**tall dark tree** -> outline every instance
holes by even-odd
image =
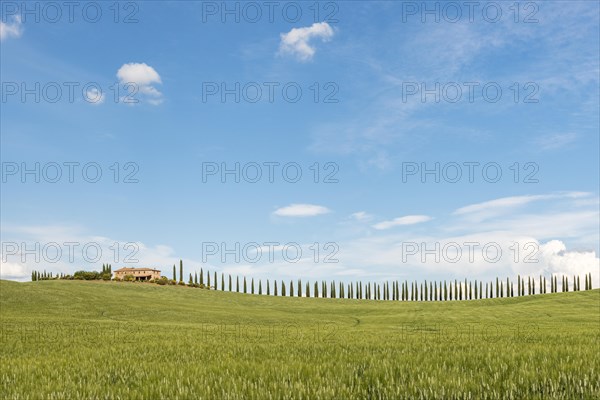
[[[251,281],[251,294],[254,294],[254,278],[252,278]]]
[[[221,290],[224,291],[225,291],[225,284],[224,273],[222,273],[221,280]]]
[[[232,280],[231,274],[228,274],[228,280],[229,292],[232,292],[233,291]]]
[[[240,291],[239,275],[238,277],[236,274],[236,292],[239,293]]]
[[[270,286],[269,281],[267,278],[266,294],[269,295],[270,295]]]
[[[243,293],[246,294],[247,292],[247,281],[245,275],[243,278]]]
[[[543,293],[546,294],[547,290],[547,286],[546,277],[543,277]]]
[[[294,287],[293,285],[293,281],[290,281],[290,297],[293,297],[294,296],[293,287]]]
[[[274,280],[274,296],[278,296],[277,284],[277,280]]]
[[[310,298],[310,286],[308,281],[306,282],[305,293],[305,297]]]
[[[302,288],[301,279],[298,279],[297,290],[297,295],[298,297],[302,297]]]
[[[178,280],[176,278],[176,266],[174,263],[173,268],[173,281],[174,281]]]
[[[215,290],[217,290],[217,286],[218,282],[217,277],[217,273],[215,270],[214,275],[214,280],[213,280],[214,282]]]
[[[180,282],[183,282],[183,263],[181,259],[180,260],[180,271],[179,275],[180,279]]]
[[[314,286],[313,297],[318,298],[319,296],[318,285],[317,281],[315,281]]]
[[[281,284],[281,296],[285,297],[286,295],[286,290],[284,281],[282,281]]]
[[[193,277],[191,273],[189,275],[189,280],[188,284],[191,285],[195,282],[193,282]]]
[[[211,286],[210,273],[211,272],[207,271],[207,285],[210,289]]]
[[[262,280],[259,280],[258,293],[260,295],[262,295]]]
[[[194,274],[194,284],[198,284],[198,275],[196,271]]]
[[[204,285],[204,275],[203,270],[201,267],[200,275],[199,280],[200,278],[200,284],[203,285]]]

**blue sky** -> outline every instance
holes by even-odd
[[[60,19],[45,3],[28,2],[29,15],[19,2],[3,2],[1,45],[2,278],[27,279],[32,268],[64,272],[96,268],[104,262],[124,267],[127,242],[137,245],[136,266],[155,266],[170,274],[171,265],[182,257],[187,272],[201,269],[264,278],[326,280],[444,279],[593,272],[597,283],[599,268],[599,16],[598,2],[543,2],[501,3],[480,3],[469,18],[469,9],[459,1],[460,18],[446,2],[427,3],[439,15],[424,13],[422,2],[318,2],[318,16],[312,2],[276,2],[271,16],[266,2],[226,4],[240,15],[225,13],[222,2],[119,2],[117,16],[113,3],[80,2],[71,17],[63,6]],[[207,254],[207,242],[235,248],[236,241],[242,247],[252,243],[298,243],[304,254],[296,263],[284,259],[276,247],[274,261],[247,262]],[[446,252],[439,263],[410,246],[426,242],[425,248],[479,242],[472,260],[465,255],[454,264]],[[236,166],[250,174],[259,164],[264,177],[255,184],[232,176],[202,175],[209,166]],[[73,261],[66,256],[65,242],[101,244],[104,257],[93,263],[76,250]],[[43,247],[52,242],[60,243],[63,253],[57,262],[23,255],[23,245]],[[89,162],[103,171],[98,183],[84,180],[80,168]],[[482,256],[481,248],[491,242],[503,248],[503,256],[496,262]],[[290,171],[301,169],[302,177],[293,184],[282,177],[282,166],[292,162]],[[56,162],[63,176],[54,184],[47,179]],[[420,176],[421,168],[433,169],[438,163],[441,177]],[[40,164],[40,183],[33,174],[21,176],[23,167],[33,169]],[[127,83],[136,89],[135,104],[127,104]],[[65,163],[78,163],[72,183]],[[529,249],[535,253],[535,263],[522,260]],[[267,181],[268,164],[274,166],[274,182]],[[116,260],[109,247],[116,242],[121,251]],[[463,178],[451,182],[458,165]],[[331,251],[338,262],[323,262]],[[73,99],[68,98],[68,85],[75,87]],[[103,13],[92,23],[97,6]],[[515,260],[514,242],[522,249]],[[298,87],[303,95],[292,103]],[[23,87],[35,92],[23,96]],[[320,250],[315,261],[314,242]]]

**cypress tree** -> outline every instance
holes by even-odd
[[[347,289],[346,294],[348,299],[351,299],[352,298],[352,294],[351,285],[349,282],[347,285]]]
[[[581,277],[577,276],[577,289],[578,291],[582,290],[580,288],[580,278]]]
[[[448,297],[447,284],[445,280],[444,281],[444,301],[448,301]]]
[[[327,286],[325,282],[326,281],[322,281],[322,296],[323,298],[327,298]]]
[[[176,281],[176,267],[174,263],[173,268],[173,281]]]
[[[254,279],[252,276],[251,283],[251,294],[254,294]]]
[[[546,278],[544,275],[543,280],[543,292],[545,295],[547,291],[547,287]]]
[[[428,297],[427,281],[425,279],[424,286],[424,300],[427,301]]]
[[[243,282],[243,293],[246,294],[247,292],[247,281],[245,276],[244,275]]]
[[[281,286],[281,296],[285,297],[286,296],[286,292],[285,285],[284,281],[282,279]]]
[[[231,274],[228,274],[229,292],[230,290],[230,292],[234,291],[231,289],[233,288],[232,285],[232,279]]]
[[[496,298],[500,297],[499,296],[500,291],[499,280],[500,279],[496,278]]]
[[[198,279],[197,272],[195,272],[194,275],[194,284],[198,284]]]
[[[209,271],[207,271],[207,285],[210,289],[211,286],[210,275]]]
[[[201,267],[200,278],[200,284],[203,285],[204,285],[204,281],[203,274],[204,276],[203,270]]]
[[[310,287],[309,282],[306,282],[305,293],[305,297],[309,298],[310,296]]]
[[[293,287],[293,281],[290,281],[290,297],[293,297],[294,296]]]
[[[217,290],[217,285],[218,281],[217,278],[217,273],[215,270],[214,275],[214,282],[215,290]]]
[[[187,284],[192,285],[194,283],[193,280],[192,274],[190,272],[189,277],[189,283]]]
[[[240,291],[239,275],[238,277],[236,274],[236,292],[239,293]]]
[[[317,298],[319,297],[318,284],[315,280],[314,286],[313,297]]]
[[[277,280],[274,280],[274,296],[277,296],[278,295],[277,286]]]
[[[267,283],[266,292],[267,296],[270,295],[270,286],[269,281],[267,278]]]
[[[520,273],[518,276],[518,295],[521,296],[521,282]]]
[[[221,280],[221,290],[224,291],[225,291],[225,286],[224,273],[222,273]]]
[[[299,280],[298,278],[297,295],[298,297],[302,297],[302,286],[300,278]]]
[[[589,286],[588,277],[586,273],[584,277],[585,277],[584,284],[585,290],[589,290]]]
[[[262,280],[259,280],[258,294],[261,295],[262,295]]]
[[[180,272],[179,276],[180,278],[180,282],[183,282],[183,263],[181,259],[180,260]]]

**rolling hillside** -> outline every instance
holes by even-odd
[[[516,298],[444,302],[413,302],[273,297],[136,283],[68,281],[48,281],[21,283],[0,280],[0,384],[0,398],[15,399],[62,398],[368,398],[600,398],[600,290],[538,295]]]

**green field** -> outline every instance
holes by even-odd
[[[600,399],[600,290],[538,295],[514,298],[443,302],[416,302],[272,297],[139,283],[67,281],[46,281],[23,283],[0,281],[0,399],[143,399],[397,399],[401,398],[480,399]]]

